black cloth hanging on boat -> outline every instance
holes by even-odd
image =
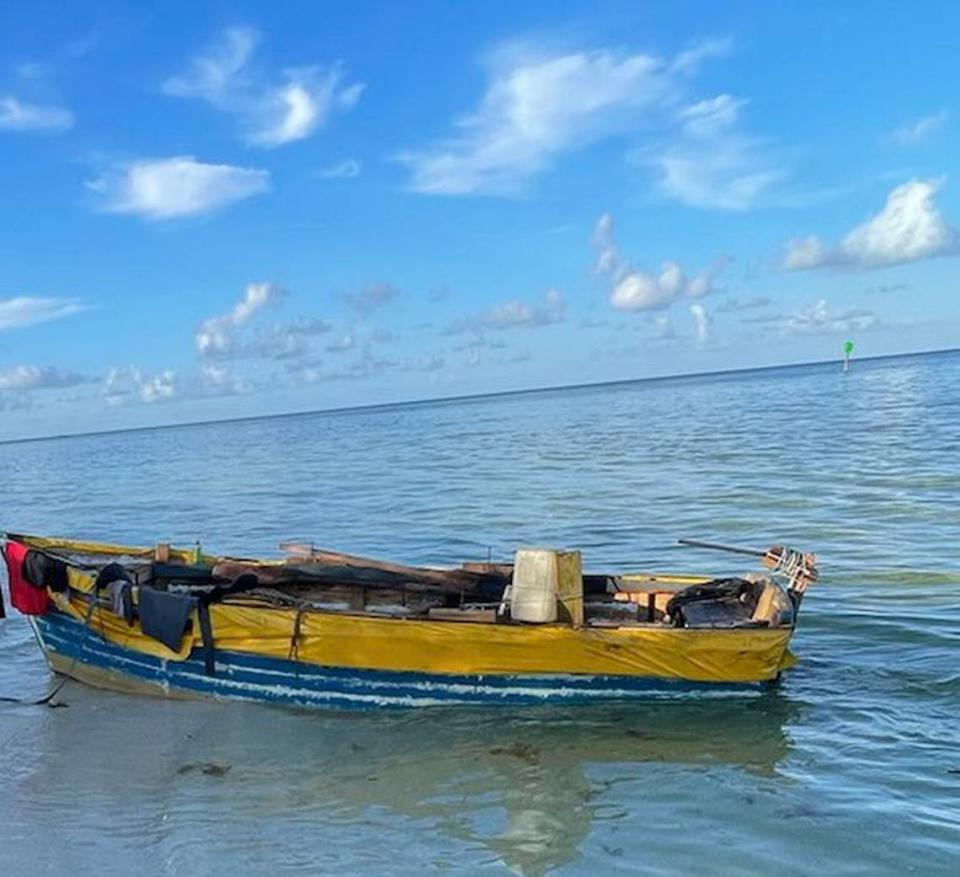
[[[131,583],[123,580],[113,580],[105,587],[109,596],[112,612],[121,617],[130,625],[134,623],[135,613]]]
[[[205,672],[207,676],[213,677],[216,672],[216,655],[209,609],[209,602],[201,600],[198,606],[198,616],[201,633]]]
[[[208,605],[219,602],[226,596],[237,594],[257,588],[260,582],[257,576],[251,573],[247,573],[239,576],[228,585],[219,585],[201,594],[199,598],[201,603]]]
[[[111,602],[112,611],[132,625],[135,615],[132,592],[133,582],[129,572],[118,563],[111,563],[101,570],[96,581],[97,590],[106,590]]]
[[[197,605],[196,597],[160,591],[142,586],[139,590],[139,614],[143,633],[161,642],[173,651],[179,651],[191,614]]]
[[[101,589],[105,588],[114,581],[124,581],[132,583],[133,581],[129,572],[120,563],[110,563],[101,570],[97,577],[97,587]]]
[[[217,586],[206,592],[199,595],[197,599],[198,617],[202,641],[202,649],[206,676],[214,677],[216,673],[216,652],[209,608],[211,604],[220,602],[224,596],[240,593],[259,587],[258,577],[252,574],[245,574],[240,576],[227,586]]]
[[[37,550],[29,550],[26,555],[23,566],[23,578],[30,584],[38,588],[48,588],[52,591],[60,593],[66,592],[69,586],[67,568],[65,563]]]

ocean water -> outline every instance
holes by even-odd
[[[960,353],[857,362],[847,376],[833,364],[1,445],[0,527],[17,531],[140,543],[201,540],[211,552],[273,553],[282,538],[307,537],[321,545],[421,564],[504,557],[525,543],[580,547],[590,570],[646,568],[723,573],[744,571],[738,558],[675,547],[678,536],[763,546],[780,541],[820,554],[822,581],[808,592],[793,647],[800,661],[775,690],[750,700],[697,700],[604,707],[449,709],[379,713],[303,713],[253,705],[166,701],[107,693],[68,683],[59,709],[0,705],[0,874],[186,874],[483,872],[494,873],[957,873],[960,868]],[[15,616],[0,623],[0,696],[41,696],[52,682],[25,621]]]

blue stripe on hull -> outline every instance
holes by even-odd
[[[295,706],[367,708],[486,703],[525,704],[553,701],[572,702],[642,698],[670,698],[695,692],[726,696],[763,691],[770,683],[703,683],[647,677],[591,676],[584,675],[494,676],[444,675],[326,667],[217,649],[215,677],[206,675],[202,653],[196,648],[186,661],[176,662],[150,656],[110,643],[68,616],[55,612],[34,619],[44,648],[70,660],[121,675],[156,687],[158,695],[173,692],[198,696],[270,702]]]

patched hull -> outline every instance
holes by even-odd
[[[532,704],[548,702],[588,702],[708,696],[750,695],[768,689],[771,681],[707,681],[640,675],[557,673],[443,673],[328,666],[222,648],[217,648],[214,674],[208,675],[202,650],[196,647],[183,659],[170,659],[138,651],[109,641],[74,617],[55,611],[31,620],[52,670],[91,685],[112,690],[176,698],[207,698],[255,701],[299,707],[373,708],[433,706],[447,704]]]

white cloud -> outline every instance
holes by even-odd
[[[204,214],[246,198],[266,192],[269,188],[269,172],[262,170],[199,162],[191,156],[178,156],[164,159],[134,161],[123,165],[86,185],[102,197],[102,208],[105,212],[141,215],[149,219],[160,220]]]
[[[398,367],[401,371],[422,372],[427,373],[441,371],[446,367],[446,361],[444,357],[438,354],[425,354],[411,357],[410,357],[401,362]]]
[[[894,188],[889,194],[882,210],[874,216],[851,231],[835,247],[829,247],[815,235],[789,241],[783,259],[783,267],[788,270],[799,270],[833,266],[845,266],[868,269],[960,253],[960,235],[943,217],[934,200],[943,180],[914,180]]]
[[[783,260],[783,267],[787,270],[802,270],[819,267],[828,263],[831,257],[829,250],[819,237],[815,235],[810,235],[805,237],[791,240],[787,245]]]
[[[597,274],[615,276],[623,271],[624,266],[623,261],[614,237],[614,220],[611,213],[603,213],[595,225],[593,237],[593,245],[597,252],[595,270]]]
[[[672,322],[670,318],[667,314],[658,314],[654,321],[656,338],[665,340],[675,338],[675,330]]]
[[[358,370],[368,373],[376,365],[366,353],[371,344],[366,343],[360,365],[348,364],[331,374],[326,371],[314,355],[316,348],[312,338],[332,332],[333,326],[323,319],[302,317],[291,320],[266,322],[264,315],[288,296],[287,291],[273,282],[249,283],[242,297],[227,312],[203,320],[195,332],[194,343],[198,356],[198,368],[194,381],[196,395],[200,397],[235,395],[265,390],[286,383],[312,383],[346,377],[362,377]],[[358,345],[357,339],[351,332],[330,344],[327,349],[342,352],[354,350]]]
[[[400,292],[396,287],[388,283],[377,283],[369,285],[358,291],[344,294],[343,298],[353,309],[365,316],[387,305],[398,297]]]
[[[351,159],[348,159],[320,169],[315,172],[314,176],[324,179],[350,179],[359,176],[362,170],[361,164],[357,160]]]
[[[0,299],[0,330],[24,327],[57,319],[77,313],[85,309],[84,304],[78,300],[52,297],[32,297],[22,296],[8,299]]]
[[[328,352],[340,353],[350,351],[356,347],[356,337],[351,333],[346,333],[336,339],[325,347]]]
[[[55,368],[21,365],[0,370],[0,391],[30,391],[48,389],[59,389],[71,387],[87,382],[88,378],[72,372],[65,372]]]
[[[246,392],[249,388],[245,382],[234,375],[223,365],[210,362],[203,362],[200,368],[200,375],[203,386],[214,395],[236,395]]]
[[[363,89],[363,85],[357,84],[340,89],[344,72],[338,64],[328,68],[313,67],[285,70],[286,83],[267,94],[259,112],[260,120],[250,132],[249,139],[254,144],[270,148],[306,138],[323,125],[333,108],[348,109],[356,103]]]
[[[152,403],[171,399],[177,393],[177,376],[173,370],[165,370],[151,375],[134,366],[125,366],[111,369],[107,376],[104,388],[104,395],[110,405],[120,405],[133,400],[138,400],[145,403]]]
[[[244,393],[254,388],[253,377],[263,377],[264,366],[270,363],[284,363],[288,372],[293,372],[291,362],[302,368],[311,350],[310,338],[330,332],[333,327],[320,318],[303,318],[255,326],[257,317],[286,298],[288,292],[274,283],[252,283],[247,286],[243,296],[227,313],[204,320],[195,333],[195,347],[200,359],[200,380],[206,389],[221,395]],[[241,361],[251,361],[248,375],[235,374],[228,364],[240,365]]]
[[[395,363],[377,356],[371,344],[366,344],[357,359],[339,364],[335,369],[326,369],[323,361],[302,362],[289,365],[287,371],[296,382],[303,384],[313,384],[323,382],[362,380],[373,376],[395,365]]]
[[[711,38],[696,42],[687,49],[679,53],[671,65],[671,71],[687,74],[695,72],[703,61],[726,56],[732,50],[733,42],[730,38]]]
[[[559,156],[613,136],[646,134],[647,145],[631,153],[637,163],[656,169],[661,190],[670,197],[696,207],[741,210],[751,206],[786,175],[765,156],[765,142],[739,133],[736,128],[743,102],[726,94],[681,107],[689,88],[689,78],[705,60],[726,54],[731,46],[730,40],[708,40],[691,47],[670,61],[642,53],[631,54],[607,49],[550,55],[527,46],[511,46],[494,53],[486,90],[477,108],[456,120],[453,135],[419,150],[411,150],[397,156],[411,170],[410,189],[424,193],[454,195],[471,194],[512,195],[520,192],[531,178],[551,168]]]
[[[166,370],[152,377],[143,379],[140,388],[140,398],[146,402],[151,402],[169,398],[173,396],[176,390],[176,377],[174,371]]]
[[[228,101],[251,57],[258,39],[258,34],[252,28],[234,27],[224,31],[219,41],[210,46],[206,53],[194,58],[187,72],[167,79],[163,85],[163,92],[172,96],[203,99],[215,105]]]
[[[500,304],[481,314],[463,318],[453,322],[445,329],[445,334],[459,334],[470,331],[479,332],[486,330],[498,331],[517,328],[533,328],[561,322],[565,319],[566,304],[562,295],[557,289],[549,289],[544,295],[541,302],[531,303],[517,299]]]
[[[707,138],[729,129],[738,120],[740,109],[746,104],[745,100],[733,98],[730,94],[722,94],[711,99],[706,99],[685,107],[679,111],[678,116],[686,133],[701,138]]]
[[[488,349],[493,350],[503,350],[507,348],[507,343],[501,338],[491,338],[486,335],[480,334],[472,337],[464,343],[453,347],[454,352],[471,352]]]
[[[25,103],[11,96],[0,97],[0,130],[22,132],[59,133],[72,127],[75,121],[72,113],[65,108]]]
[[[656,275],[630,270],[615,282],[609,297],[610,302],[617,310],[647,310],[666,306],[673,302],[675,295]],[[662,276],[669,273],[669,263],[665,263]]]
[[[284,69],[279,77],[268,77],[261,74],[252,61],[259,35],[252,28],[230,28],[204,53],[195,58],[185,73],[169,78],[163,85],[163,91],[170,96],[205,100],[216,108],[239,117],[248,143],[266,148],[273,148],[308,137],[325,124],[332,112],[346,110],[354,106],[365,88],[363,83],[346,83],[344,71],[341,64],[304,66]]]
[[[697,298],[713,292],[716,275],[726,266],[728,260],[721,259],[689,278],[678,262],[664,261],[658,274],[636,270],[622,255],[615,241],[613,217],[609,214],[603,214],[597,222],[593,237],[593,243],[597,253],[595,269],[598,274],[607,278],[611,285],[608,301],[618,310],[636,311],[666,308],[684,294]]]
[[[905,124],[893,131],[891,136],[894,141],[904,146],[916,145],[929,139],[945,126],[949,118],[949,113],[944,110],[937,113],[921,117]]]
[[[764,142],[741,134],[735,128],[745,101],[724,94],[686,107],[677,114],[681,135],[669,146],[635,154],[639,162],[654,166],[660,174],[659,185],[664,193],[688,205],[703,208],[742,210],[749,208],[786,175],[782,170],[772,165],[763,153]]]
[[[726,299],[716,310],[729,313],[735,313],[748,310],[761,309],[769,306],[772,302],[768,297],[762,296],[757,296],[745,299],[734,298]]]
[[[285,295],[285,291],[276,284],[265,282],[248,284],[243,297],[227,314],[209,318],[202,323],[195,336],[195,346],[200,355],[206,357],[228,357],[237,353],[236,330],[243,326],[257,313],[269,305],[276,302]]]
[[[910,288],[908,284],[904,283],[895,283],[891,284],[881,284],[864,290],[867,294],[874,295],[879,294],[884,295],[892,293],[903,292]]]
[[[689,310],[694,319],[696,328],[696,336],[698,343],[703,344],[707,342],[710,338],[712,326],[712,320],[709,314],[703,305],[696,303],[689,306]]]
[[[896,188],[891,192],[883,209],[879,214],[850,232],[841,243],[841,251],[856,263],[866,266],[880,265],[919,260],[957,250],[958,234],[943,218],[934,202],[934,197],[941,185],[941,181],[913,181]]]
[[[256,356],[277,360],[286,360],[299,358],[307,352],[306,338],[331,331],[332,326],[320,319],[300,319],[293,321],[274,325],[252,342],[244,346],[240,352],[247,355]]]
[[[825,299],[820,299],[810,306],[799,309],[788,315],[772,314],[743,318],[742,322],[770,326],[784,334],[846,334],[880,328],[881,324],[872,311],[858,307],[830,308]]]
[[[782,327],[784,331],[799,334],[844,334],[854,331],[864,331],[874,326],[877,321],[875,315],[868,310],[857,308],[845,308],[831,312],[824,298],[807,308],[798,310],[783,320]]]
[[[283,369],[270,375],[267,386],[284,380],[299,384],[314,384],[324,382],[367,379],[387,369],[396,367],[406,370],[429,370],[427,360],[422,360],[418,369],[412,359],[398,363],[380,356],[377,351],[378,345],[396,340],[393,333],[374,330],[360,334],[350,330],[336,336],[324,349],[335,356],[331,359],[324,359],[314,355],[312,350],[302,347],[293,356],[280,356],[266,349],[266,342],[281,329],[275,326],[258,344],[243,346],[244,355],[283,360]],[[301,321],[298,326],[312,334],[329,331],[331,327],[321,321]],[[252,387],[243,386],[235,392],[244,391]]]
[[[455,122],[456,134],[422,150],[403,153],[397,158],[411,169],[410,189],[431,194],[512,194],[522,189],[527,179],[549,168],[557,156],[614,134],[633,130],[646,123],[653,110],[674,102],[679,91],[679,79],[715,51],[702,48],[677,57],[674,66],[651,55],[604,50],[548,56],[521,45],[496,52],[491,66],[490,80],[478,107]]]

